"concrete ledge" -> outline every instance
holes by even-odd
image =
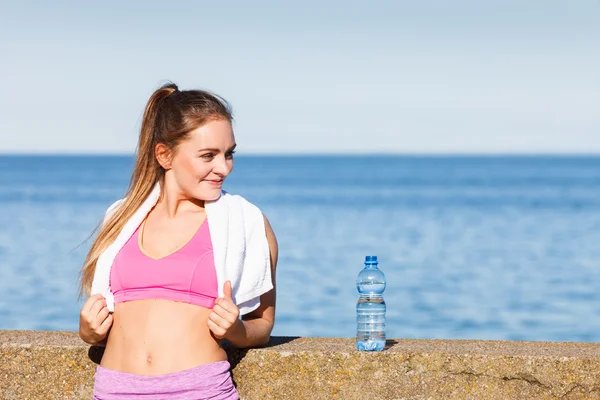
[[[274,337],[266,348],[246,350],[228,349],[234,380],[242,399],[412,399],[416,400],[453,399],[570,399],[600,399],[600,344],[586,343],[420,340],[389,340],[385,351],[377,353],[364,353],[354,350],[354,339]],[[101,349],[84,344],[74,332],[0,331],[0,399],[91,399],[95,363],[101,356]]]

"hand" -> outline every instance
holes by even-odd
[[[239,321],[240,310],[235,304],[232,297],[232,289],[230,281],[225,281],[223,289],[224,297],[216,299],[212,311],[209,315],[208,324],[209,328],[217,339],[223,339],[235,326]]]
[[[105,298],[100,293],[89,297],[81,309],[80,320],[79,334],[82,340],[89,344],[96,345],[106,338],[108,332],[113,322],[113,316],[109,312]]]

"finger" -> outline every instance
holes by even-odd
[[[88,324],[89,325],[93,324],[96,319],[98,314],[104,306],[101,302],[97,301],[93,305],[92,309],[87,312],[82,311],[81,316],[81,320]]]
[[[215,313],[224,320],[230,322],[228,323],[233,323],[236,317],[235,314],[230,311],[226,308],[221,305],[217,305],[213,308],[213,312]]]
[[[98,314],[96,318],[96,323],[95,325],[99,327],[109,315],[110,314],[108,309],[107,307],[103,307]]]
[[[107,333],[111,326],[113,322],[113,315],[111,314],[110,313],[102,323],[99,328],[97,333],[100,335],[103,335]]]
[[[101,294],[98,294],[91,296],[87,299],[82,308],[82,313],[89,314],[90,311],[97,301],[102,300],[104,300],[104,298]]]
[[[108,315],[108,308],[104,307],[94,316],[90,317],[89,327],[92,331],[96,332]]]
[[[96,319],[101,310],[105,307],[106,307],[106,305],[104,301],[96,301],[87,316],[88,320],[92,320]]]
[[[212,311],[209,315],[209,319],[217,325],[222,328],[227,329],[231,326],[231,321],[230,323],[227,319],[220,315]]]
[[[215,337],[219,338],[219,339],[223,337],[225,333],[225,330],[210,320],[208,320],[208,326],[215,336]]]
[[[232,321],[239,315],[239,310],[235,304],[230,301],[223,299],[224,300],[219,302],[212,308],[217,314],[226,319]]]
[[[230,281],[228,279],[224,284],[223,290],[225,299],[229,299],[233,300],[232,297],[232,286]]]
[[[212,310],[209,314],[208,319],[212,321],[217,324],[217,325],[222,326],[226,324],[226,320],[220,315],[213,311]]]

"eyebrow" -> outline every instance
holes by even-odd
[[[196,152],[202,152],[207,151],[218,152],[221,150],[214,148],[206,148],[204,149],[200,149]],[[235,144],[225,152],[230,152],[234,150],[236,148],[237,144]]]

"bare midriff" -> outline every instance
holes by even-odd
[[[107,339],[106,348],[100,364],[103,368],[140,375],[158,375],[171,373],[218,361],[227,360],[227,355],[209,329],[207,323],[210,309],[200,306],[176,301],[159,299],[148,299],[124,302],[115,304],[113,324]]]

